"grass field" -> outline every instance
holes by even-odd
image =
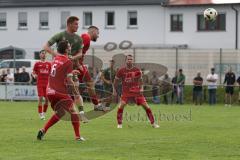
[[[81,125],[81,134],[88,141],[82,142],[78,142],[74,141],[74,135],[70,122],[62,121],[49,130],[43,141],[36,141],[37,130],[43,126],[44,122],[38,119],[36,102],[0,102],[0,124],[1,128],[0,135],[0,160],[23,160],[21,159],[37,160],[111,160],[115,159],[120,160],[149,160],[181,160],[185,159],[194,160],[206,160],[210,159],[221,160],[225,160],[240,159],[240,107],[234,106],[230,108],[219,105],[215,107],[204,106],[198,107],[189,105],[183,106],[173,106],[155,105],[152,107],[155,114],[161,120],[159,129],[153,129],[145,119],[145,115],[141,108],[130,106],[126,108],[124,116],[123,129],[116,129],[116,109],[102,117],[92,120],[90,123]],[[51,113],[51,109],[48,110],[48,118]]]

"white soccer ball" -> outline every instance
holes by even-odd
[[[210,21],[214,21],[216,18],[218,14],[216,10],[213,8],[207,8],[204,12],[204,16],[205,20]]]

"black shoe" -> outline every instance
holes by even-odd
[[[37,138],[38,140],[42,140],[44,136],[45,133],[44,132],[41,128],[38,133]]]

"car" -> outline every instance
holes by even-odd
[[[0,62],[0,75],[2,72],[2,70],[7,70],[5,69],[10,68],[11,73],[14,73],[15,71],[14,67],[15,68],[20,68],[20,72],[22,72],[21,68],[24,66],[26,67],[26,72],[31,73],[32,73],[32,72],[34,65],[38,60],[28,59],[20,59],[12,60],[14,59],[10,59],[8,60],[4,60]]]

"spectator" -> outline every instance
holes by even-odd
[[[201,77],[201,73],[199,72],[198,71],[197,75],[193,80],[193,85],[194,83],[193,90],[193,101],[195,104],[196,105],[200,104],[201,106],[202,104],[202,97],[203,85],[202,87],[203,82],[203,78]]]
[[[113,84],[116,73],[115,69],[114,68],[115,61],[114,60],[110,60],[109,63],[109,67],[104,70],[101,79],[102,77],[103,82],[104,82],[105,98],[105,107],[110,107],[111,101],[112,101],[112,97],[111,95],[113,92]]]
[[[183,74],[183,70],[181,69],[179,69],[179,73],[177,77],[177,99],[179,100],[177,100],[179,104],[183,104],[184,94],[184,89],[185,79],[185,75]]]
[[[215,72],[215,68],[211,68],[211,73],[207,75],[208,88],[209,102],[210,105],[215,105],[216,103],[216,94],[217,84],[218,76]]]
[[[31,76],[31,80],[30,84],[32,85],[36,85],[37,84],[37,80],[33,75],[32,73]]]
[[[0,79],[3,85],[4,83],[5,85],[6,79],[6,77],[7,75],[5,70],[2,70],[2,75],[1,73]]]
[[[148,86],[146,85],[149,85],[149,80],[148,76],[145,72],[145,70],[143,67],[141,70],[142,74],[142,78],[144,90],[147,90]]]
[[[172,85],[171,87],[171,80],[168,75],[167,72],[164,76],[161,86],[163,95],[163,102],[168,105],[170,100],[169,99],[169,94],[168,94],[171,89]]]
[[[239,86],[239,92],[238,101],[240,104],[240,75],[237,80],[237,82]]]
[[[13,84],[14,82],[14,74],[10,72],[10,68],[7,68],[7,76],[5,77],[7,85],[8,84]]]
[[[23,82],[23,84],[29,84],[30,80],[30,76],[28,72],[26,72],[26,68],[24,65],[22,68],[22,71],[20,75],[21,78],[20,79],[21,82]]]
[[[176,103],[178,103],[177,96],[177,81],[178,71],[175,71],[175,75],[172,79],[172,92],[171,101],[172,105],[174,102],[175,96],[176,98]]]
[[[152,77],[150,81],[150,82],[152,86],[152,91],[153,103],[158,104],[160,103],[159,92],[158,94],[159,86],[159,77],[158,79],[157,74],[155,71],[152,73]]]
[[[234,85],[236,81],[236,77],[234,73],[232,72],[232,68],[230,67],[228,72],[225,75],[224,81],[223,83],[225,86],[225,106],[231,106],[232,102],[232,96],[234,92]]]
[[[95,88],[97,95],[99,95],[100,98],[103,98],[104,96],[104,89],[103,82],[101,78],[102,73],[100,73],[102,72],[98,70],[100,69],[96,69],[94,68],[93,76],[95,87]]]
[[[16,73],[14,73],[14,82],[17,82],[14,84],[19,84],[20,81],[21,83],[21,78],[20,80],[21,76],[21,74],[18,67],[17,69],[16,67]]]

